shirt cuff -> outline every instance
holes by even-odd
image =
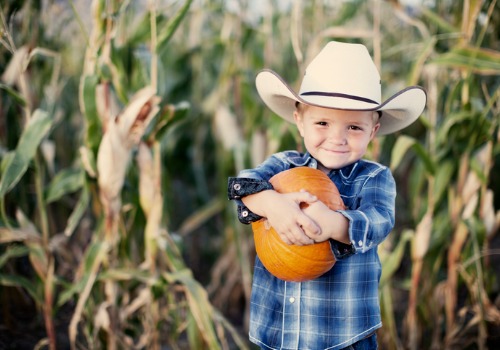
[[[246,206],[242,206],[238,205],[237,212],[239,221],[244,224],[249,224],[259,220],[263,218],[249,210]]]
[[[347,244],[330,239],[330,244],[332,251],[334,255],[337,260],[341,260],[346,258],[354,254],[355,254],[356,249],[355,248],[352,244]]]
[[[372,248],[373,242],[369,241],[367,236],[369,227],[369,222],[368,218],[365,213],[358,210],[354,210],[348,211],[340,210],[338,212],[344,215],[349,221],[349,236],[352,243],[354,249],[359,252],[364,253]]]
[[[228,199],[232,200],[236,200],[238,204],[237,211],[239,221],[244,224],[249,224],[262,219],[262,217],[254,213],[242,203],[241,198],[253,194],[266,190],[274,189],[271,183],[267,181],[248,178],[230,177],[228,180]]]
[[[232,200],[237,199],[266,190],[274,189],[273,188],[272,184],[268,181],[249,178],[230,177],[228,180],[228,199]]]

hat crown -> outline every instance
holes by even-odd
[[[315,104],[324,104],[326,99],[339,98],[351,98],[353,103],[359,103],[360,100],[368,103],[367,107],[368,109],[370,104],[381,104],[381,90],[380,75],[368,51],[364,45],[338,42],[329,42],[321,51],[309,64],[306,69],[299,92],[299,96],[305,100]]]

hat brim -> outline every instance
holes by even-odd
[[[296,102],[319,107],[347,110],[378,111],[382,113],[378,135],[386,135],[400,130],[412,124],[421,114],[425,108],[426,100],[426,92],[421,86],[411,86],[404,89],[395,94],[380,104],[372,103],[358,99],[339,96],[335,97],[327,96],[299,96],[278,74],[271,70],[263,70],[256,76],[256,87],[259,94],[264,103],[276,114],[289,122],[294,123],[294,119],[293,115]]]

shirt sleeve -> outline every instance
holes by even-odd
[[[288,168],[283,161],[285,154],[283,153],[273,155],[257,167],[253,169],[242,170],[237,177],[230,177],[228,180],[228,199],[236,201],[238,218],[241,223],[248,224],[260,220],[262,217],[252,212],[249,208],[245,206],[241,199],[246,196],[266,190],[274,189],[272,185],[269,181],[274,175]]]
[[[256,221],[260,220],[262,217],[254,213],[249,209],[244,204],[241,200],[242,197],[260,192],[266,190],[273,189],[272,184],[268,181],[249,178],[233,177],[228,178],[228,199],[232,200],[236,200],[238,217],[239,221],[245,224],[249,224]]]
[[[394,227],[395,219],[395,208],[396,186],[392,174],[388,168],[382,168],[376,175],[368,177],[357,195],[356,207],[345,210],[338,211],[342,214],[349,220],[349,237],[356,253],[363,253],[375,247],[383,241]]]

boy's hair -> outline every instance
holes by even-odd
[[[304,112],[304,110],[303,106],[307,106],[308,105],[296,101],[295,103],[295,107],[298,113],[300,114]],[[377,124],[382,116],[382,112],[380,111],[376,111],[376,115],[374,112],[373,116],[374,116],[373,120],[374,124]]]

